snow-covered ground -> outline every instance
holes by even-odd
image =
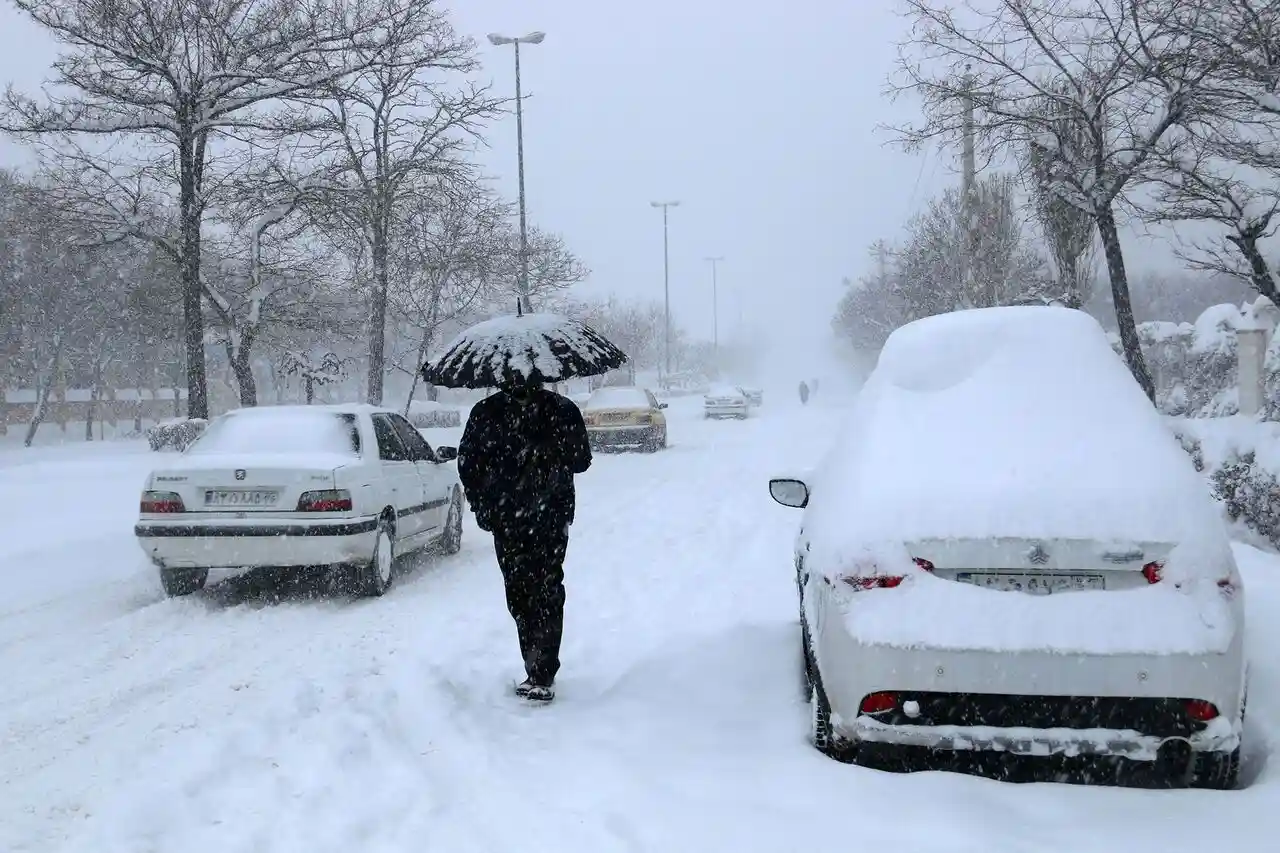
[[[770,502],[766,476],[812,465],[826,448],[843,413],[826,394],[807,409],[778,392],[749,422],[702,422],[697,398],[673,402],[670,450],[656,455],[601,455],[580,482],[580,509],[567,562],[568,610],[559,698],[549,707],[526,707],[509,694],[520,663],[490,543],[469,521],[461,555],[422,563],[383,600],[359,601],[314,593],[315,581],[272,586],[235,578],[191,599],[166,601],[131,536],[138,490],[154,455],[137,442],[0,452],[0,851],[211,853],[438,851],[765,851],[886,849],[951,853],[1274,850],[1280,775],[1266,760],[1280,730],[1280,559],[1243,545],[1236,548],[1247,585],[1253,664],[1245,790],[1230,792],[1125,790],[1051,784],[1020,786],[950,774],[892,775],[831,762],[806,744],[808,709],[799,696],[796,609],[791,552],[797,516]]]

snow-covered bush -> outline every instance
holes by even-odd
[[[430,401],[414,401],[409,407],[408,418],[414,427],[421,429],[432,428],[452,428],[461,426],[461,414],[458,409],[446,407],[439,403]]]
[[[1170,427],[1197,469],[1206,475],[1213,494],[1221,503],[1230,521],[1239,522],[1280,548],[1280,424],[1259,422],[1250,418],[1237,416],[1226,418],[1170,418]]]
[[[207,420],[199,418],[174,418],[159,423],[146,430],[146,436],[151,450],[159,451],[169,448],[182,452],[203,433],[208,424]]]

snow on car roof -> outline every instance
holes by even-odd
[[[610,387],[599,389],[591,394],[585,405],[589,409],[624,408],[649,408],[650,402],[647,395],[643,389],[636,387]]]
[[[281,454],[293,457],[310,454],[349,457],[359,455],[360,439],[353,419],[360,407],[291,405],[259,407],[234,410],[212,421],[204,433],[186,452],[187,457],[217,454]]]
[[[740,396],[743,392],[741,388],[730,383],[719,382],[713,383],[709,386],[708,394],[716,396]]]
[[[956,312],[913,322],[892,333],[858,399],[850,424],[812,484],[813,502],[805,524],[814,544],[856,548],[868,542],[909,542],[927,537],[984,538],[995,535],[1182,542],[1199,537],[1214,553],[1229,546],[1204,484],[1093,318],[1077,310],[1049,307],[1009,307]]]

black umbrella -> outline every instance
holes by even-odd
[[[599,375],[622,366],[628,359],[627,355],[595,330],[580,322],[552,313],[533,313],[496,318],[474,325],[459,335],[438,359],[421,367],[425,382],[444,387],[482,389],[529,382],[546,384],[560,382],[570,378]]]

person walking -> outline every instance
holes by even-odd
[[[458,470],[463,489],[480,528],[493,534],[496,557],[504,579],[507,607],[515,623],[527,678],[516,687],[517,696],[546,703],[555,698],[554,682],[559,670],[565,599],[563,564],[576,511],[575,476],[588,470],[593,459],[584,420],[578,406],[569,399],[535,383],[509,384],[473,407],[459,445]]]
[[[807,404],[809,397],[809,388],[806,382],[802,381],[799,387],[799,393],[802,404]]]

